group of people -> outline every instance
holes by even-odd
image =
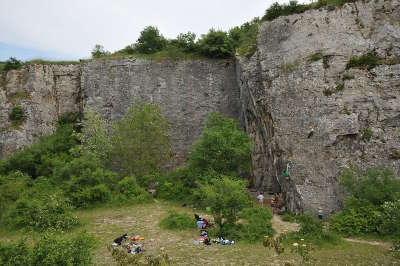
[[[198,243],[203,243],[206,245],[211,245],[211,241],[208,235],[207,229],[212,225],[204,218],[201,218],[198,214],[194,214],[197,225],[197,227],[200,231],[200,236],[198,240],[197,239]]]

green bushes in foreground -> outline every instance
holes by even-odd
[[[333,231],[324,228],[323,222],[317,219],[310,215],[306,214],[305,215],[295,216],[296,222],[300,223],[300,230],[297,232],[293,232],[286,234],[282,236],[282,241],[288,243],[306,241],[306,242],[318,245],[324,245],[329,244],[333,245],[337,244],[341,241],[341,237]]]
[[[23,239],[16,243],[0,243],[0,265],[9,266],[14,266],[21,265],[28,266],[39,265],[43,266],[64,265],[80,265],[84,266],[88,265],[92,265],[92,250],[94,246],[94,239],[84,233],[71,237],[61,234],[62,235],[47,233],[31,246],[27,244],[27,241]]]
[[[185,213],[179,213],[175,211],[171,211],[168,216],[161,220],[160,225],[160,227],[164,229],[175,230],[179,230],[192,229],[196,228],[196,223],[193,216],[191,216]]]
[[[400,232],[399,228],[400,220],[400,180],[396,178],[392,170],[381,168],[375,168],[369,169],[364,173],[354,166],[343,171],[340,180],[342,186],[350,196],[345,202],[343,210],[331,216],[329,222],[330,228],[344,235],[352,235],[375,234],[391,237],[400,237]]]

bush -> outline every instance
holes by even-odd
[[[358,56],[355,56],[351,57],[347,65],[346,64],[346,69],[354,68],[358,68],[367,69],[369,70],[373,68],[379,64],[379,59],[376,54],[372,52],[368,52],[368,53]]]
[[[232,43],[233,47],[239,55],[243,55],[249,58],[254,54],[257,48],[257,42],[258,28],[260,21],[257,17],[250,22],[247,22],[240,26],[230,29],[229,34],[229,38]]]
[[[262,19],[264,21],[271,21],[281,16],[287,16],[293,14],[297,14],[302,13],[311,8],[307,5],[302,4],[298,4],[297,1],[291,1],[287,4],[279,5],[279,3],[274,3],[271,7],[266,10],[265,14]]]
[[[393,202],[400,199],[400,180],[395,177],[395,175],[391,169],[381,168],[371,168],[366,170],[364,174],[355,166],[344,169],[340,177],[340,184],[345,190],[345,191],[358,200],[349,200],[348,203],[358,204],[356,207],[370,203],[375,206],[380,206],[386,202]]]
[[[202,54],[208,57],[215,58],[230,58],[233,54],[233,48],[231,43],[226,32],[222,31],[218,31],[211,29],[208,33],[202,36],[198,43],[201,54]]]
[[[399,239],[400,239],[400,226],[399,228],[400,222],[400,200],[396,200],[398,201],[390,202],[385,202],[382,206],[382,218],[381,220],[382,222],[378,229],[379,232],[383,235],[388,235],[393,236]]]
[[[10,57],[5,63],[3,69],[5,71],[14,70],[18,69],[22,66],[22,62],[13,57]]]
[[[244,209],[240,214],[240,219],[243,219],[244,223],[239,225],[240,229],[239,230],[239,238],[237,239],[242,239],[251,242],[260,241],[264,239],[264,236],[272,236],[274,232],[272,228],[271,220],[272,218],[272,214],[270,210],[265,208],[259,207],[248,208]]]
[[[151,54],[160,51],[164,48],[165,48],[167,43],[166,39],[162,36],[157,28],[157,27],[152,26],[148,26],[141,32],[140,36],[137,41],[135,48],[139,53],[147,54]]]
[[[94,240],[85,233],[69,238],[63,235],[59,236],[54,234],[46,233],[32,248],[27,245],[25,240],[21,240],[15,244],[0,244],[0,264],[5,266],[24,265],[39,265],[43,266],[64,265],[81,265],[83,266],[92,264],[92,256],[91,252],[94,246]]]
[[[157,189],[157,197],[168,200],[177,201],[190,200],[190,196],[192,193],[192,189],[195,185],[195,179],[193,174],[192,176],[187,168],[182,168],[184,169],[179,169],[174,172],[169,173],[168,175],[162,176],[158,182]]]
[[[14,106],[9,114],[9,118],[13,123],[14,124],[18,124],[22,122],[24,118],[24,111],[22,106],[17,105],[15,106]]]
[[[370,141],[373,135],[373,133],[371,129],[369,128],[365,128],[364,130],[361,139],[362,137],[362,140],[366,141]]]
[[[191,32],[186,32],[188,33],[182,33],[178,35],[176,39],[171,41],[170,44],[175,46],[181,50],[185,52],[192,52],[196,51],[197,47],[197,45],[195,41],[196,39],[196,34]]]
[[[98,44],[97,43],[91,52],[92,57],[96,59],[110,54],[109,52],[105,51],[103,46]]]
[[[175,211],[171,211],[168,216],[162,219],[160,223],[160,227],[165,229],[174,230],[179,230],[192,229],[196,228],[196,223],[193,216],[189,216],[188,214],[184,213],[178,213]]]
[[[56,132],[52,135],[41,138],[38,143],[34,144],[30,147],[27,147],[20,151],[13,154],[5,160],[0,161],[0,174],[5,175],[16,171],[20,171],[28,175],[34,179],[40,176],[48,176],[52,174],[53,170],[55,170],[55,165],[59,165],[61,160],[64,162],[69,160],[70,153],[69,152],[71,148],[77,145],[77,139],[73,134],[74,130],[73,125],[68,124],[58,126]]]
[[[335,232],[324,229],[322,221],[318,220],[312,216],[307,214],[305,215],[297,216],[297,219],[300,223],[300,229],[298,232],[294,232],[290,233],[285,237],[285,241],[293,241],[298,242],[304,239],[309,242],[319,245],[330,244],[334,245],[340,242],[340,236],[335,233]]]
[[[69,230],[79,224],[78,218],[73,216],[71,212],[72,208],[62,196],[54,193],[53,195],[47,196],[42,199],[36,198],[25,197],[17,200],[15,204],[11,208],[8,215],[8,222],[12,227],[19,228],[23,228],[27,227],[32,229],[41,231],[50,229],[61,230]]]
[[[358,208],[349,208],[342,211],[336,214],[331,216],[329,222],[331,229],[337,232],[347,236],[374,233],[378,232],[378,227],[380,223],[381,217],[380,212],[375,208],[371,205],[367,206],[363,206]]]
[[[262,19],[262,21],[271,21],[281,16],[287,16],[293,14],[298,14],[303,13],[308,10],[317,9],[321,9],[319,8],[326,7],[330,11],[335,9],[335,7],[339,7],[347,3],[354,2],[357,0],[319,0],[308,4],[300,4],[296,1],[289,1],[289,4],[280,5],[276,2],[266,10],[265,14]]]
[[[137,184],[136,179],[135,177],[132,176],[126,177],[117,183],[116,190],[117,201],[122,202],[134,202],[136,203],[151,202],[152,199],[149,193],[144,189]]]
[[[230,118],[225,117],[218,113],[211,113],[208,117],[202,134],[198,141],[194,144],[189,157],[189,166],[194,173],[203,174],[212,171],[216,172],[217,174],[234,175],[250,171],[251,159],[251,145],[247,135],[239,126],[238,122]]]
[[[331,217],[329,222],[332,229],[344,235],[355,235],[375,233],[392,236],[399,235],[398,228],[400,221],[399,203],[400,195],[400,180],[397,180],[392,170],[381,168],[372,168],[363,173],[355,166],[344,170],[340,178],[340,185],[351,195],[346,199],[344,209]]]

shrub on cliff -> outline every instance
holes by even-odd
[[[104,50],[104,47],[102,45],[96,44],[92,51],[91,52],[92,57],[96,59],[110,54],[110,52]]]
[[[211,29],[208,33],[202,36],[198,43],[201,54],[202,54],[208,57],[215,58],[230,58],[233,54],[233,47],[231,42],[228,37],[227,33],[223,31],[218,31]]]
[[[137,41],[135,48],[139,53],[150,54],[160,51],[164,48],[166,47],[167,43],[166,39],[161,35],[157,27],[152,26],[148,26],[141,32],[140,36]]]
[[[260,22],[259,18],[254,18],[251,22],[247,22],[240,26],[230,29],[229,34],[229,39],[231,40],[233,47],[239,55],[243,55],[247,57],[251,57],[256,50],[257,46],[257,39],[259,22]]]
[[[6,71],[18,69],[22,66],[22,62],[18,60],[14,57],[10,57],[5,63],[3,67],[3,70]]]
[[[198,47],[195,40],[196,40],[196,34],[191,32],[186,32],[188,33],[182,33],[178,35],[176,39],[171,40],[169,43],[169,45],[176,46],[176,47],[184,52],[194,52],[196,51]]]
[[[19,124],[23,121],[24,117],[24,112],[23,107],[19,105],[15,105],[11,110],[11,112],[9,114],[9,118],[12,122],[15,125]]]

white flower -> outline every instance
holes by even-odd
[[[302,241],[304,241],[304,239],[299,239]]]
[[[299,244],[297,243],[292,243],[294,244],[292,245],[297,247]]]
[[[306,247],[306,244],[301,245],[304,247]]]

